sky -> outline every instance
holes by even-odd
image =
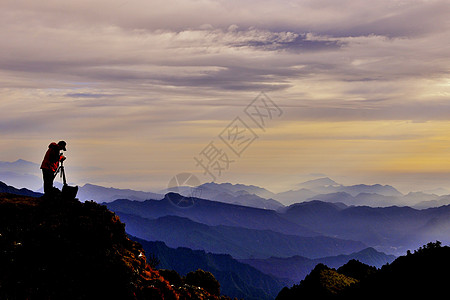
[[[304,180],[326,176],[345,184],[392,184],[404,192],[450,186],[450,2],[446,0],[379,0],[313,0],[303,1],[261,0],[219,1],[91,0],[41,1],[1,0],[0,8],[0,161],[23,159],[40,163],[50,141],[67,140],[66,171],[71,182],[147,190],[164,189],[173,177],[181,173],[192,173],[202,182],[227,182],[259,185],[276,192],[292,188]]]

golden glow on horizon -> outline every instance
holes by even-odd
[[[389,173],[394,171],[417,172],[450,171],[450,123],[436,121],[420,123],[401,121],[354,121],[350,122],[286,122],[268,130],[252,147],[246,155],[246,160],[252,161],[251,165],[256,168],[264,166],[270,169],[272,165],[283,164],[282,170],[303,169],[311,172],[328,170],[333,172],[340,171],[347,173],[354,171],[368,172],[373,171]]]

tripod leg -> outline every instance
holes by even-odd
[[[64,186],[67,185],[66,178],[65,174],[64,167],[61,166],[61,173],[63,178],[63,182]]]

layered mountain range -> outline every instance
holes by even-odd
[[[176,220],[161,217],[174,216],[190,219],[183,221],[193,227],[191,221],[209,226],[224,226],[251,229],[262,231],[267,230],[290,236],[311,237],[323,236],[345,240],[352,240],[385,252],[399,255],[410,248],[414,249],[431,239],[441,239],[445,244],[449,239],[447,232],[450,227],[448,215],[448,205],[428,208],[401,206],[382,206],[354,205],[362,199],[371,199],[377,203],[383,198],[388,203],[400,193],[391,186],[372,185],[341,186],[326,177],[301,184],[301,188],[319,191],[337,189],[346,191],[315,195],[319,200],[309,200],[287,206],[273,205],[277,201],[263,198],[277,195],[257,186],[209,183],[193,188],[205,190],[205,195],[213,196],[216,190],[216,201],[196,198],[193,206],[182,208],[173,204],[181,199],[192,199],[176,194],[172,194],[172,200],[158,193],[142,192],[124,189],[108,188],[87,184],[80,188],[79,194],[80,198],[95,198],[109,202],[108,206],[130,220],[137,217],[148,219],[162,218],[167,226]],[[440,200],[430,200],[421,193],[412,193],[400,197],[427,200],[446,204],[446,196],[439,196]],[[14,192],[24,195],[39,196],[39,194],[23,188]],[[220,196],[225,193],[241,201],[219,201]],[[14,187],[2,184],[0,190],[10,192]],[[258,198],[259,204],[243,201],[250,198],[254,201]],[[186,246],[186,243],[171,244],[171,246]],[[110,200],[123,195],[123,200]],[[266,208],[270,204],[277,208],[271,209]],[[192,194],[192,187],[186,187],[186,194],[190,188]],[[350,252],[362,249],[349,249]],[[361,191],[372,191],[377,193],[370,193]],[[264,237],[271,234],[264,232]],[[21,160],[21,164],[29,165]],[[232,228],[225,228],[231,232]]]
[[[159,199],[141,200],[120,199],[103,203],[125,224],[125,229],[132,239],[140,243],[153,264],[157,261],[162,274],[170,284],[181,285],[197,269],[203,270],[194,276],[207,276],[204,270],[216,277],[225,295],[246,299],[274,299],[283,286],[290,286],[302,280],[319,264],[325,264],[331,268],[336,268],[351,260],[355,260],[376,268],[393,261],[396,255],[402,255],[409,249],[414,249],[430,240],[440,240],[445,244],[449,244],[450,206],[422,209],[394,206],[384,207],[350,206],[340,202],[335,203],[315,200],[270,209],[184,196],[174,193],[168,193]],[[59,201],[50,203],[38,199],[42,195],[23,188],[19,189],[1,183],[0,191],[30,197],[17,200],[27,209],[26,201],[43,211],[47,210],[62,218],[61,210],[66,213],[74,209],[76,214],[82,207],[101,207],[93,202],[80,206],[77,202],[66,204]],[[248,186],[225,184],[223,188],[242,195],[250,195],[242,192]],[[113,193],[134,191],[99,187],[106,199]],[[13,249],[21,249],[22,242],[17,237]],[[252,192],[267,193],[261,188],[250,186]],[[8,215],[4,222],[8,223],[15,222],[14,215]],[[372,187],[392,193],[391,187]],[[206,185],[210,190],[218,184],[211,183]],[[64,240],[70,243],[71,237],[69,233]],[[38,218],[29,225],[41,223]],[[151,194],[136,194],[138,198]],[[309,188],[318,182],[308,183]],[[57,223],[65,224],[60,218]],[[171,293],[181,292],[176,289]],[[97,190],[95,186],[88,187]],[[73,226],[78,222],[72,221]]]
[[[236,205],[196,198],[188,198],[193,204],[189,207],[178,207],[173,201],[180,202],[184,197],[178,194],[167,194],[163,200],[132,201],[123,199],[107,203],[108,208],[114,211],[127,221],[127,229],[130,234],[149,240],[162,240],[172,247],[182,246],[215,252],[221,248],[220,243],[227,242],[230,246],[228,252],[238,258],[266,258],[272,256],[287,257],[295,254],[315,258],[329,255],[348,254],[369,247],[392,254],[399,255],[410,249],[414,249],[432,239],[439,239],[445,243],[450,242],[450,205],[435,208],[421,209],[394,206],[386,207],[350,206],[340,203],[332,203],[315,200],[292,205],[277,211]],[[305,246],[303,251],[298,243]]]
[[[206,270],[216,277],[226,295],[246,299],[274,299],[282,287],[299,283],[320,263],[331,269],[319,268],[319,273],[334,274],[332,269],[340,267],[352,259],[376,268],[391,262],[398,256],[436,239],[450,245],[450,196],[423,192],[403,194],[391,186],[378,184],[345,186],[325,177],[300,183],[292,190],[280,193],[274,193],[258,186],[226,183],[205,183],[196,187],[178,186],[176,194],[167,189],[156,192],[146,192],[87,184],[80,186],[78,197],[81,201],[92,200],[103,204],[126,224],[125,229],[132,239],[139,242],[151,258],[160,262],[159,268],[174,270],[182,275],[175,275],[166,270],[161,271],[178,285],[184,284],[183,277],[198,269]],[[28,169],[38,165],[22,160],[11,163],[0,162],[1,179],[0,192],[31,197],[25,199],[40,199],[41,193],[25,188],[28,184],[18,184],[19,189],[8,184],[31,178]],[[350,275],[348,280],[341,274],[334,275],[348,283],[353,282]]]
[[[202,184],[196,187],[184,186],[176,186],[176,192],[186,196],[196,195],[201,198],[232,204],[275,210],[297,203],[314,200],[337,203],[341,202],[349,206],[360,206],[385,207],[394,205],[401,206],[408,206],[421,209],[423,208],[436,207],[450,204],[450,191],[440,188],[427,191],[417,191],[403,194],[390,185],[369,184],[359,184],[347,186],[339,183],[327,177],[323,177],[300,183],[290,190],[278,193],[274,193],[264,188],[252,185],[224,183],[219,184],[212,182]],[[42,179],[38,164],[20,159],[13,162],[0,162],[0,178],[6,184],[21,188],[27,188],[33,191],[42,192]],[[109,202],[119,199],[139,200],[162,199],[166,193],[174,190],[170,188],[154,192],[137,191],[129,189],[121,189],[96,185],[88,183],[80,186],[78,197],[81,201],[92,200],[99,202]],[[60,187],[56,181],[55,186]]]

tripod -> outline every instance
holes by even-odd
[[[61,161],[59,166],[55,173],[55,178],[56,176],[60,171],[60,177],[64,178],[63,179],[63,185],[66,186],[67,186],[67,184],[65,172],[64,168],[63,161]]]
[[[69,186],[67,183],[64,167],[63,163],[61,160],[60,165],[55,173],[55,177],[59,171],[60,173],[61,171],[60,175],[63,179],[63,182],[62,195],[64,199],[72,200],[75,199],[76,195],[78,191],[78,186],[72,187],[74,186]]]

